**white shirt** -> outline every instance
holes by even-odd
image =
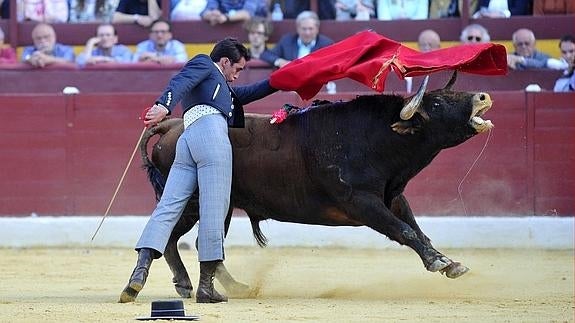
[[[301,58],[309,54],[316,43],[316,40],[314,40],[308,44],[307,45],[303,43],[299,37],[298,37],[297,41],[298,49],[298,58]]]

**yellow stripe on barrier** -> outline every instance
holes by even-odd
[[[538,40],[536,44],[537,49],[550,55],[555,58],[561,57],[559,46],[559,39],[545,39],[543,40]],[[184,45],[190,58],[198,54],[209,54],[213,48],[213,44],[203,43],[189,43]],[[513,52],[513,46],[511,41],[503,41],[495,40],[492,42],[505,46],[508,52]],[[456,41],[442,41],[441,44],[442,48],[454,46],[460,44]],[[403,42],[403,44],[413,49],[417,49],[417,42]],[[74,51],[76,55],[80,54],[84,48],[84,46],[74,46]],[[18,47],[17,52],[18,58],[20,58],[24,47]],[[134,45],[127,46],[133,51],[135,50],[136,46]],[[269,45],[273,47],[273,44]]]

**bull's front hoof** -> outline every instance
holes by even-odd
[[[193,287],[187,287],[175,285],[176,292],[177,292],[180,297],[185,298],[192,298],[193,292]]]
[[[465,266],[458,262],[454,262],[440,271],[443,273],[449,278],[453,278],[451,279],[457,278],[461,276],[469,271],[469,268]]]
[[[436,272],[442,270],[450,265],[452,262],[448,257],[442,256],[443,257],[436,258],[432,263],[427,266],[427,270],[431,272]]]

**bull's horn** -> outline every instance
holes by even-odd
[[[418,109],[421,104],[424,95],[426,90],[427,84],[430,76],[426,76],[421,85],[418,91],[406,105],[402,109],[400,113],[400,118],[403,120],[409,120],[415,113]]]
[[[445,84],[444,90],[451,90],[452,86],[454,85],[457,78],[457,70],[454,70],[452,75],[450,79],[446,85]]]

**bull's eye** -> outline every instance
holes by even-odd
[[[434,96],[433,102],[431,108],[432,111],[434,112],[440,107],[443,100],[441,97],[437,96],[435,98]]]

